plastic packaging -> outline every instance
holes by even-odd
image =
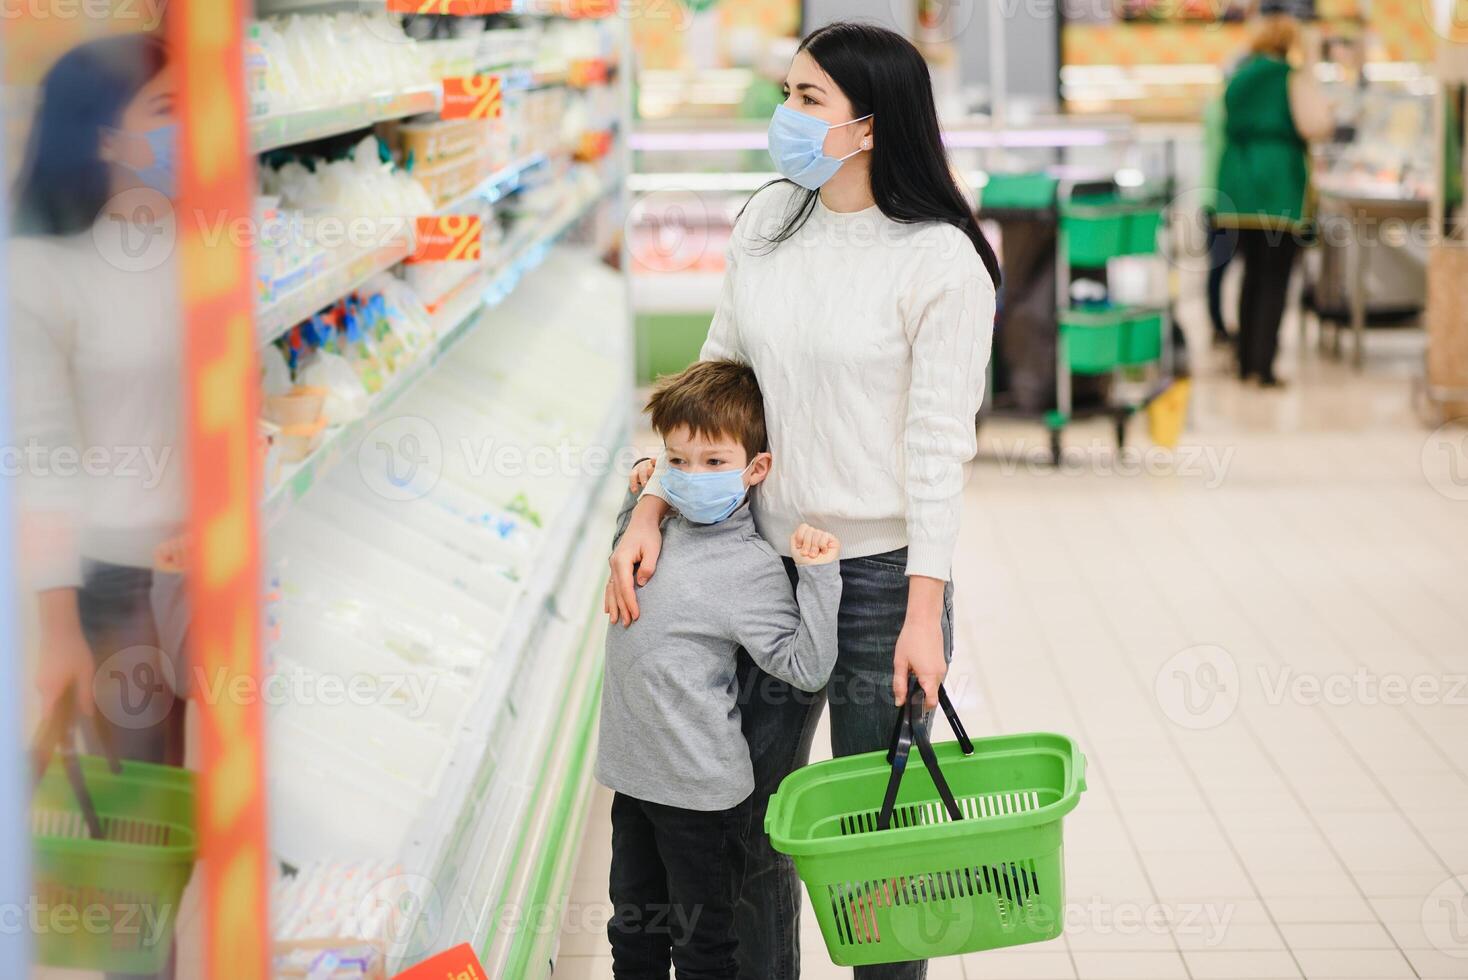
[[[369,394],[361,379],[348,361],[339,355],[323,350],[318,350],[310,354],[297,373],[303,384],[313,387],[324,388],[327,392],[324,404],[324,418],[330,425],[339,425],[354,421],[366,415],[370,403]]]
[[[342,160],[319,163],[313,172],[300,162],[290,161],[277,170],[262,171],[262,182],[267,193],[277,195],[286,206],[308,212],[324,212],[349,216],[356,222],[364,218],[408,218],[428,214],[434,210],[435,204],[423,187],[407,173],[382,160],[381,145],[376,136],[368,135]]]
[[[274,345],[270,345],[260,351],[262,383],[262,393],[266,397],[290,394],[293,386],[290,370],[282,351]]]
[[[285,394],[265,394],[263,400],[263,414],[267,420],[281,426],[310,425],[321,419],[327,393],[325,388],[299,386]]]

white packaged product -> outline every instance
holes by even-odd
[[[281,396],[288,395],[294,386],[284,353],[274,344],[265,346],[260,352],[262,383],[262,395],[267,396]]]
[[[302,385],[327,388],[324,415],[329,425],[339,425],[354,421],[365,416],[369,408],[369,395],[360,377],[347,360],[339,355],[319,349],[312,352],[298,372]]]

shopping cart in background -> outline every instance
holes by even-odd
[[[74,748],[77,715],[74,692],[66,692],[43,723],[32,752],[35,783],[31,803],[33,889],[39,925],[34,934],[35,962],[50,966],[148,975],[165,969],[171,953],[180,900],[196,858],[194,775],[189,770],[116,758],[106,720],[94,717],[104,757],[77,754]]]
[[[1165,201],[1154,198],[1128,199],[1116,194],[1070,196],[1063,188],[1056,254],[1057,278],[1058,340],[1056,355],[1057,407],[1046,415],[1053,460],[1059,461],[1063,430],[1076,415],[1072,398],[1072,380],[1074,375],[1111,376],[1111,397],[1097,412],[1112,416],[1118,450],[1125,446],[1127,420],[1173,386],[1172,368],[1170,295],[1156,303],[1118,303],[1108,298],[1096,303],[1079,302],[1073,288],[1077,270],[1106,272],[1113,259],[1153,257],[1167,280]]]
[[[1060,463],[1064,430],[1075,420],[1100,417],[1111,420],[1119,450],[1125,445],[1128,421],[1140,410],[1148,410],[1150,435],[1161,445],[1175,445],[1187,404],[1187,387],[1175,385],[1170,269],[1167,263],[1167,179],[1154,191],[1123,193],[1110,179],[1078,184],[1041,173],[1000,174],[990,174],[980,199],[980,216],[998,223],[1004,277],[991,370],[990,396],[982,414],[1037,419],[1046,427],[1051,462]],[[1142,272],[1143,292],[1156,294],[1140,300],[1127,272]],[[1130,270],[1114,264],[1114,260],[1129,260]],[[1155,412],[1153,402],[1167,394]]]
[[[954,955],[1057,938],[1064,926],[1062,819],[1075,807],[1085,787],[1085,758],[1070,739],[1054,734],[1024,734],[970,740],[944,690],[939,701],[958,740],[932,746],[921,710],[923,695],[915,679],[889,749],[812,764],[789,775],[769,801],[765,826],[775,850],[790,855],[806,887],[833,963],[844,967]],[[907,774],[909,752],[915,744],[924,765]]]

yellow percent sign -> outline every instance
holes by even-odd
[[[482,255],[482,217],[471,215],[445,215],[418,219],[418,248],[410,261],[416,262],[437,261],[478,261]]]
[[[492,74],[477,75],[445,78],[443,82],[444,99],[441,117],[445,119],[483,119],[500,118],[503,110],[502,86],[500,76]]]
[[[463,260],[476,261],[481,257],[481,242],[482,220],[478,216],[453,215],[443,217],[442,230],[451,243],[444,260],[453,261]]]

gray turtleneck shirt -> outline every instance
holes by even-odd
[[[596,775],[602,784],[629,797],[703,812],[733,808],[749,796],[754,788],[752,766],[737,703],[736,657],[741,646],[764,671],[804,691],[819,691],[829,679],[837,656],[837,617],[841,594],[840,562],[799,567],[798,587],[793,590],[782,558],[757,532],[747,499],[725,521],[701,526],[674,513],[662,525],[662,546],[654,576],[637,590],[640,617],[628,627],[612,623],[607,637]],[[630,493],[618,517],[617,540],[625,529],[638,497]]]

